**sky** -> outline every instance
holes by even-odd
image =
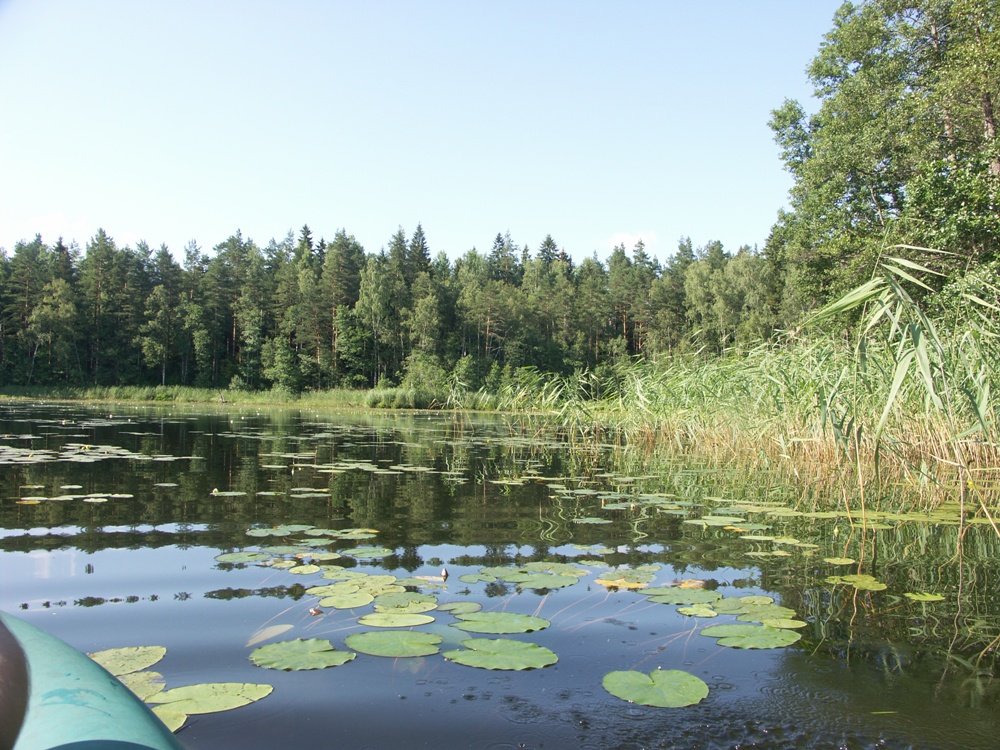
[[[120,245],[167,245],[179,259],[192,239],[205,253],[238,231],[262,246],[308,224],[315,240],[343,229],[372,253],[383,248],[400,226],[409,235],[420,222],[433,255],[442,250],[454,260],[473,247],[488,253],[498,232],[535,251],[548,234],[577,261],[596,252],[603,261],[620,242],[630,250],[639,238],[660,261],[670,256],[683,235],[698,247],[719,239],[730,252],[745,244],[762,248],[792,185],[766,122],[787,97],[816,109],[806,72],[841,0],[505,0],[499,3],[462,0],[298,0],[266,2],[250,0],[0,0],[0,245],[10,255],[19,239],[76,241],[82,250],[101,227]]]

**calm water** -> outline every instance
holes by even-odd
[[[341,748],[996,748],[1000,725],[992,646],[999,635],[1000,545],[987,527],[968,528],[960,559],[955,559],[959,530],[938,520],[903,515],[869,519],[868,527],[814,509],[767,477],[731,476],[724,467],[702,467],[681,457],[654,463],[610,447],[578,447],[495,421],[421,415],[350,416],[292,411],[201,412],[171,409],[4,404],[0,414],[0,606],[88,652],[121,646],[163,645],[168,655],[156,667],[170,688],[203,682],[268,682],[275,691],[260,702],[225,713],[193,716],[178,736],[188,748],[336,747]],[[371,529],[371,538],[332,539],[321,551],[383,548],[335,560],[353,572],[434,579],[446,566],[450,577],[419,586],[442,602],[478,602],[484,610],[536,615],[552,622],[544,631],[502,636],[547,647],[559,657],[554,665],[525,672],[474,669],[436,656],[395,659],[365,655],[336,668],[289,672],[258,668],[247,657],[257,645],[295,638],[326,638],[341,650],[348,635],[375,629],[358,623],[372,606],[310,614],[319,599],[305,590],[331,580],[269,565],[219,562],[219,554],[304,542],[303,531],[263,539],[246,533],[291,524],[334,530]],[[657,588],[695,579],[726,598],[768,594],[806,623],[791,646],[755,650],[726,648],[699,632],[709,625],[734,622],[734,616],[690,617],[633,589],[603,585],[632,573]],[[612,670],[682,669],[705,680],[711,692],[699,705],[670,709],[632,705],[604,691],[601,678]],[[577,584],[551,589],[474,577],[484,566],[519,566],[542,561],[569,563],[579,569]],[[447,651],[469,637],[498,638],[456,630],[451,613],[436,611],[434,624],[414,628],[441,634]],[[869,592],[828,577],[867,573],[886,588]],[[904,594],[941,594],[941,602],[916,602]],[[285,632],[248,646],[272,625]]]

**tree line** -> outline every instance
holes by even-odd
[[[869,277],[888,246],[906,245],[911,258],[941,274],[925,302],[940,309],[961,299],[952,291],[969,272],[995,279],[1000,221],[1000,154],[995,107],[1000,96],[1000,0],[873,0],[841,6],[808,71],[819,106],[813,115],[790,99],[773,111],[770,123],[785,166],[794,178],[789,210],[781,211],[764,247],[728,250],[716,241],[697,248],[685,237],[662,265],[641,243],[577,263],[548,235],[534,250],[499,232],[488,252],[470,250],[452,262],[443,252],[433,256],[422,225],[408,233],[400,228],[379,252],[367,252],[346,229],[316,240],[308,226],[262,247],[238,232],[205,253],[192,241],[179,264],[167,247],[119,246],[102,229],[81,248],[59,240],[48,246],[39,235],[0,254],[0,378],[6,384],[184,384],[220,388],[303,390],[402,383],[427,388],[493,386],[522,366],[559,374],[598,369],[631,357],[652,358],[680,350],[715,352],[764,340],[795,326],[815,308]]]
[[[470,389],[524,366],[560,373],[595,368],[620,357],[651,356],[696,342],[715,348],[768,336],[774,323],[760,304],[774,289],[767,258],[744,247],[732,256],[716,241],[696,250],[686,237],[665,266],[648,255],[641,240],[630,250],[616,246],[605,262],[591,256],[578,264],[548,235],[534,252],[499,233],[488,254],[472,249],[453,262],[442,252],[432,258],[425,232],[419,224],[409,236],[401,227],[379,253],[367,253],[354,237],[340,229],[331,241],[315,240],[308,226],[262,248],[238,232],[206,253],[189,242],[181,265],[165,245],[154,251],[145,243],[121,248],[101,229],[82,250],[59,241],[49,247],[40,237],[17,244],[11,257],[0,259],[1,326],[0,369],[7,384],[183,384],[221,388],[304,390],[337,387],[371,387],[384,382],[439,387],[455,378]]]

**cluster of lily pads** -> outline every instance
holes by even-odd
[[[269,695],[273,690],[272,685],[249,683],[207,683],[168,689],[162,674],[149,669],[163,658],[167,649],[158,645],[109,649],[88,655],[116,677],[137,696],[151,707],[153,711],[170,730],[175,732],[183,726],[190,715],[212,713],[234,709],[252,703]]]
[[[152,455],[135,452],[119,446],[78,443],[65,443],[59,450],[16,446],[0,443],[0,465],[28,465],[42,463],[63,461],[77,463],[94,463],[111,459],[128,459],[146,461],[170,462],[192,457],[180,457],[163,454]]]
[[[391,555],[389,548],[356,546],[334,552],[317,549],[377,535],[376,529],[318,529],[304,524],[249,529],[248,535],[255,538],[279,537],[287,543],[221,554],[216,558],[219,562],[256,564],[287,569],[290,574],[317,575],[326,580],[305,590],[316,599],[313,614],[322,614],[330,610],[356,610],[370,605],[374,611],[357,616],[357,624],[373,630],[348,635],[343,642],[349,650],[339,649],[326,638],[296,639],[275,642],[253,649],[248,658],[259,667],[294,671],[342,666],[362,654],[394,658],[425,657],[441,654],[446,660],[472,667],[495,670],[522,670],[542,668],[556,663],[559,657],[549,648],[510,638],[469,638],[460,642],[458,648],[441,651],[444,635],[411,629],[429,625],[444,613],[454,620],[449,625],[459,631],[491,636],[505,636],[535,632],[550,627],[551,621],[538,616],[498,611],[483,612],[479,602],[440,602],[436,593],[447,588],[446,576],[397,577],[386,573],[372,574],[331,562],[342,556],[364,561]],[[703,628],[701,634],[716,638],[720,646],[751,649],[777,648],[797,642],[805,622],[794,619],[795,613],[766,596],[723,597],[721,593],[704,588],[703,581],[687,581],[651,587],[662,566],[653,564],[634,567],[607,569],[594,577],[594,583],[615,590],[632,590],[647,597],[651,603],[676,605],[680,614],[697,618],[734,617],[735,623]],[[606,674],[602,684],[609,693],[625,700],[652,706],[682,706],[696,703],[708,695],[708,686],[700,678],[680,670],[656,670],[650,674],[629,671]],[[522,590],[551,591],[569,587],[594,574],[594,567],[607,567],[598,559],[585,557],[573,562],[535,561],[521,565],[489,566],[458,577],[464,584],[505,585]],[[264,640],[284,632],[283,628],[263,634]],[[593,555],[611,551],[599,548],[584,548]]]
[[[78,500],[89,503],[103,503],[115,499],[132,499],[134,495],[127,493],[81,493],[75,492],[84,488],[80,485],[61,485],[59,488],[63,493],[51,496],[22,494],[16,502],[22,505],[36,505],[46,502],[64,502]],[[44,489],[45,485],[24,485],[20,488],[22,493]]]

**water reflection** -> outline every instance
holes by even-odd
[[[885,519],[865,527],[791,503],[792,493],[765,476],[731,476],[724,467],[699,465],[684,457],[649,459],[613,446],[578,445],[552,434],[523,433],[501,421],[425,415],[325,415],[288,410],[207,413],[134,407],[106,410],[15,404],[0,409],[0,562],[3,572],[0,608],[19,611],[84,650],[151,642],[168,646],[172,683],[237,680],[273,682],[276,694],[238,716],[205,717],[185,733],[189,747],[269,747],[334,739],[345,746],[412,747],[416,731],[438,746],[615,747],[993,747],[997,728],[994,646],[998,636],[1000,544],[987,528],[967,528],[958,560],[960,529],[939,520]],[[356,630],[359,611],[310,617],[309,584],[284,570],[215,560],[220,553],[260,548],[247,531],[289,524],[329,529],[374,529],[387,557],[335,561],[353,571],[432,576],[448,565],[447,598],[551,618],[553,626],[532,639],[560,655],[554,667],[515,675],[474,670],[435,659],[381,661],[374,657],[316,674],[266,674],[248,663],[246,641],[267,624],[289,623],[295,636],[339,639]],[[730,597],[767,591],[806,623],[800,643],[784,649],[755,652],[720,648],[698,632],[708,623],[647,599],[638,591],[607,589],[595,583],[598,571],[656,566],[655,585],[694,578]],[[699,706],[665,712],[613,700],[599,685],[605,671],[659,667],[688,669],[710,684],[710,697]],[[557,590],[525,588],[505,580],[462,582],[482,568],[543,562],[570,562],[593,571],[579,585]],[[828,581],[833,574],[870,573],[886,589],[870,591]],[[931,605],[910,601],[906,592],[940,592],[946,600]],[[359,543],[333,540],[326,549],[340,552]],[[443,623],[439,629],[455,642],[459,634]],[[846,568],[825,559],[855,559]]]

